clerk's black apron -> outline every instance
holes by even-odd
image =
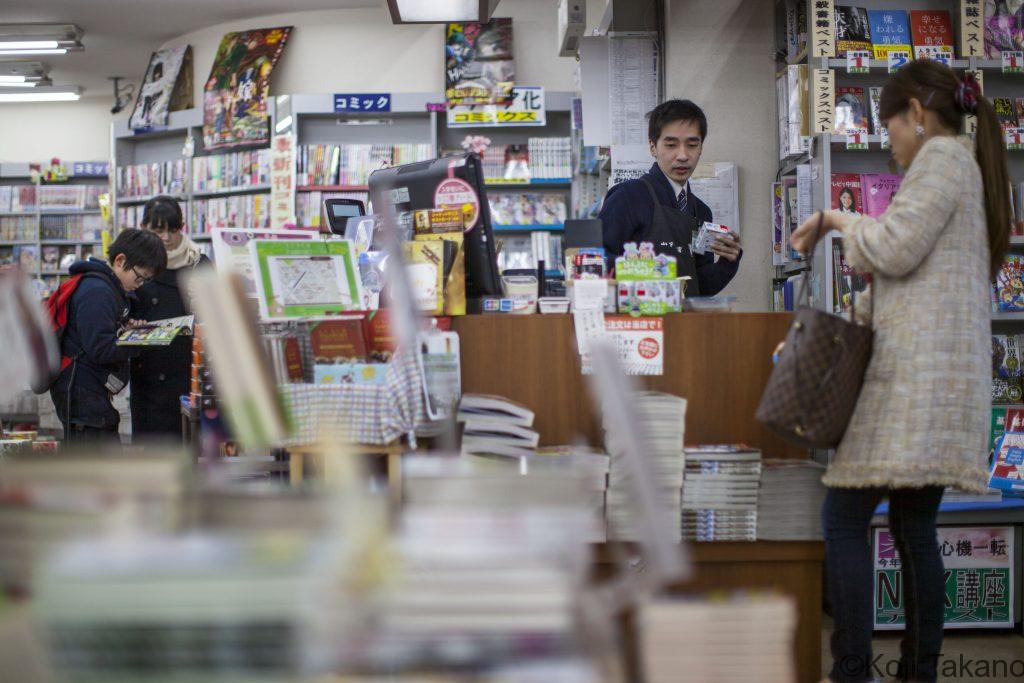
[[[698,227],[695,204],[691,199],[685,213],[674,207],[667,207],[659,201],[652,185],[645,179],[641,179],[647,189],[654,207],[650,225],[641,234],[637,242],[650,242],[654,245],[655,253],[676,257],[678,277],[687,276],[692,278],[686,288],[686,296],[700,296],[700,291],[695,262],[690,247],[694,235]]]

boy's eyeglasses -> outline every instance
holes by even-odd
[[[152,281],[154,277],[146,277],[140,274],[137,270],[135,266],[132,266],[131,269],[135,277],[136,284],[140,285],[144,285]]]

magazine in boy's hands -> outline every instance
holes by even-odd
[[[181,334],[192,334],[194,319],[193,315],[178,317],[146,322],[136,326],[123,330],[118,337],[117,346],[164,346],[168,345]]]

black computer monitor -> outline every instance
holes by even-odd
[[[466,297],[502,296],[502,288],[481,162],[475,154],[451,156],[375,171],[369,177],[369,196],[375,214],[438,208],[460,208],[467,216],[464,242],[466,270]]]

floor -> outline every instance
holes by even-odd
[[[1018,633],[971,631],[947,631],[944,639],[943,656],[939,665],[939,681],[971,681],[991,683],[1019,683],[1024,680],[1024,636]],[[900,633],[892,633],[874,637],[874,656],[880,658],[877,664],[883,681],[894,676],[899,653]],[[822,677],[826,676],[831,666],[831,658],[829,650],[830,621],[826,616],[822,638]]]

